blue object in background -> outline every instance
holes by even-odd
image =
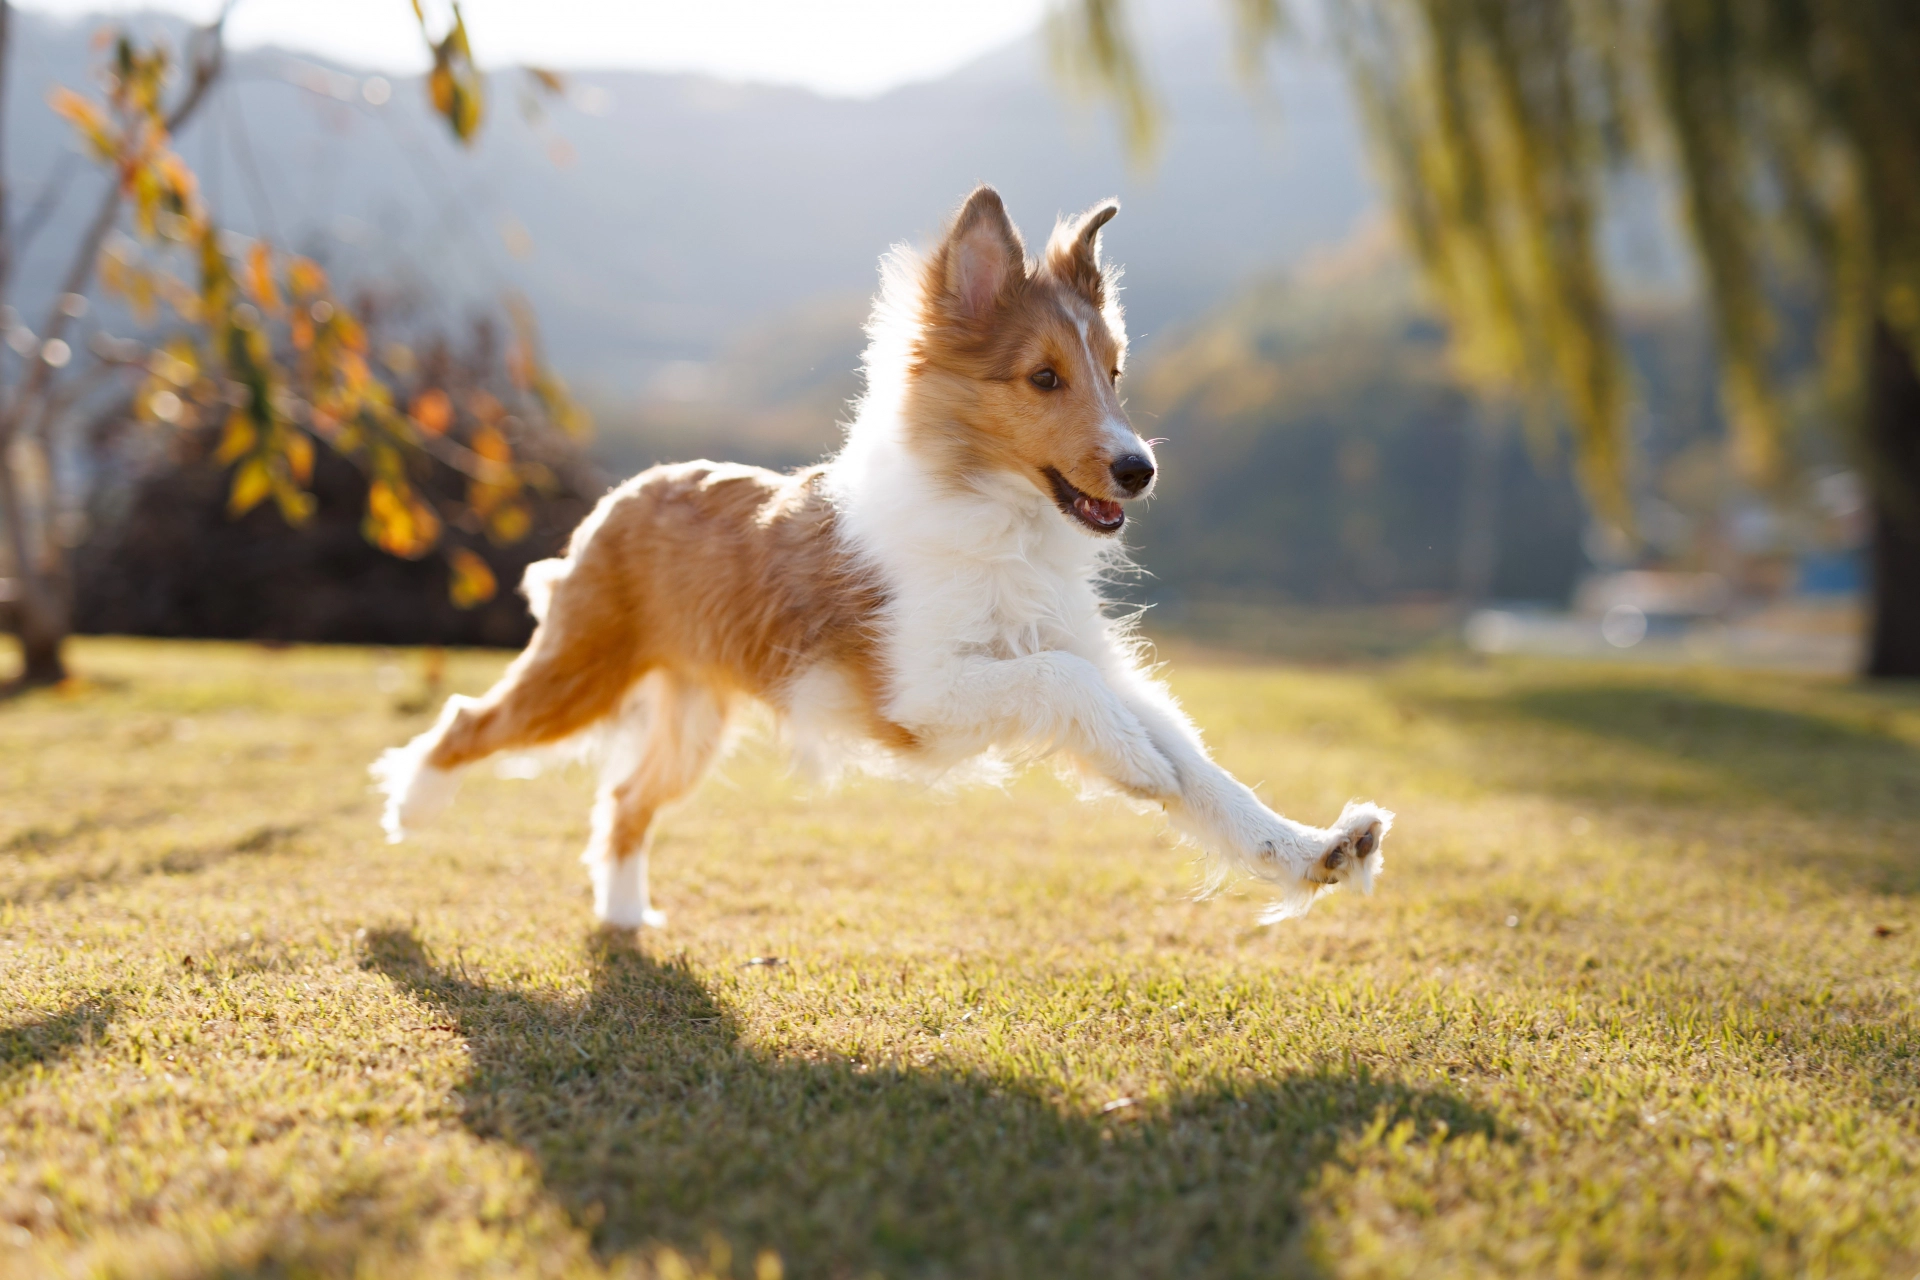
[[[1842,551],[1811,553],[1801,557],[1797,566],[1797,589],[1799,594],[1810,596],[1835,596],[1860,594],[1865,588],[1864,556],[1857,550]]]

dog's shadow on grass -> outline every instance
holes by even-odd
[[[468,1042],[473,1071],[460,1092],[464,1123],[479,1136],[516,1143],[538,1161],[547,1189],[592,1236],[601,1257],[662,1245],[701,1254],[717,1236],[741,1259],[771,1247],[784,1257],[789,1275],[1169,1276],[1318,1274],[1302,1225],[1303,1198],[1349,1134],[1411,1120],[1416,1142],[1495,1130],[1489,1118],[1460,1099],[1342,1070],[1307,1073],[1179,1098],[1169,1108],[1091,1117],[1065,1114],[1036,1088],[950,1071],[914,1071],[772,1056],[743,1042],[737,1025],[685,965],[650,958],[634,943],[603,935],[593,939],[593,989],[586,1001],[561,1001],[485,984],[436,964],[408,932],[372,934],[366,962],[438,1009]]]
[[[106,996],[79,999],[58,1013],[22,1020],[0,1027],[0,1087],[36,1066],[53,1063],[101,1035],[117,1011],[117,1001]]]

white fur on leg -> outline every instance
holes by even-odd
[[[1252,792],[1209,758],[1197,730],[1165,687],[1138,667],[1120,664],[1109,673],[1118,691],[1180,774],[1180,791],[1168,799],[1167,810],[1174,826],[1212,856],[1206,892],[1210,892],[1236,871],[1279,889],[1281,896],[1261,914],[1264,923],[1304,914],[1320,894],[1347,883],[1369,894],[1384,862],[1381,847],[1394,815],[1370,803],[1349,801],[1332,828],[1314,828],[1275,813]]]
[[[648,883],[648,856],[644,851],[618,859],[588,857],[582,860],[588,865],[594,891],[594,907],[596,918],[610,926],[634,929],[643,927],[662,928],[666,923],[666,915],[650,907]]]

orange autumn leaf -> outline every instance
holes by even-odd
[[[49,105],[58,114],[74,125],[86,138],[99,159],[112,159],[118,151],[117,140],[113,135],[106,115],[96,104],[81,95],[63,87],[56,87],[49,95]]]
[[[272,272],[271,252],[265,241],[256,241],[250,250],[244,278],[244,288],[264,312],[271,314],[277,313],[280,303]]]
[[[431,389],[414,398],[409,411],[411,417],[421,429],[429,435],[438,436],[443,435],[451,424],[453,417],[453,405],[446,393],[439,389]]]
[[[327,278],[323,269],[309,258],[296,257],[288,265],[287,278],[289,290],[297,297],[304,299],[320,293],[326,288]]]
[[[438,518],[416,495],[382,480],[376,480],[370,485],[364,530],[370,539],[388,553],[407,559],[416,559],[428,552],[438,539],[441,527]]]
[[[291,476],[298,483],[304,485],[311,479],[314,459],[314,452],[311,440],[303,434],[291,431],[284,440],[283,450]]]
[[[471,446],[474,452],[487,461],[503,467],[509,464],[512,458],[511,446],[505,436],[493,426],[485,426],[474,432]]]

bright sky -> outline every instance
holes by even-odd
[[[935,77],[1037,26],[1048,0],[462,0],[477,59],[486,67],[524,63],[561,68],[632,68],[703,71],[730,79],[798,84],[837,95],[868,95],[911,81]],[[238,48],[270,43],[323,55],[345,63],[391,71],[422,70],[427,60],[409,0],[240,0],[228,21],[229,41]],[[203,20],[219,9],[218,0],[26,0],[19,7],[72,17],[90,13],[163,10]],[[448,10],[447,0],[427,0],[427,10],[438,31]]]

